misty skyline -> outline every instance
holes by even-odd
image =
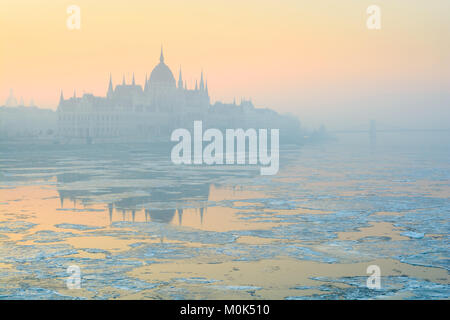
[[[369,119],[404,128],[435,129],[449,129],[450,107],[450,48],[447,40],[450,35],[450,25],[447,15],[450,4],[446,1],[427,3],[419,1],[377,1],[382,10],[382,29],[374,31],[366,28],[366,9],[373,1],[342,1],[338,3],[328,0],[313,3],[294,1],[247,1],[243,3],[232,1],[201,1],[161,3],[89,1],[75,1],[81,8],[82,30],[67,30],[66,25],[68,3],[54,3],[48,0],[37,3],[25,0],[13,1],[7,0],[1,4],[0,18],[4,41],[0,62],[0,105],[4,104],[12,87],[18,101],[22,97],[27,105],[32,97],[38,107],[56,109],[60,91],[105,95],[105,79],[112,73],[115,84],[120,82],[124,73],[128,83],[134,71],[137,83],[143,83],[162,43],[167,52],[167,59],[176,71],[181,64],[188,87],[193,87],[201,69],[205,70],[211,89],[211,101],[231,101],[251,98],[257,107],[267,107],[283,113],[290,112],[299,117],[304,126],[314,127],[323,123],[332,129],[357,129],[368,124]]]

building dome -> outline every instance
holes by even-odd
[[[162,85],[166,86],[175,87],[175,79],[170,69],[164,62],[164,58],[162,50],[161,49],[160,63],[157,65],[155,67],[151,73],[150,78],[150,85],[155,85],[159,86]]]

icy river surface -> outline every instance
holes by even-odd
[[[370,140],[367,134],[340,134],[337,141],[298,147],[283,147],[280,151],[280,170],[276,176],[260,176],[259,167],[215,166],[174,166],[170,160],[170,148],[147,145],[53,145],[0,142],[0,299],[386,299],[448,299],[450,294],[449,261],[450,173],[450,134],[424,133],[379,133],[376,141]],[[369,288],[367,268],[374,265],[379,268],[381,275],[380,288]]]

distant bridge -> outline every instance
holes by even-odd
[[[389,132],[393,133],[394,132],[450,132],[450,129],[389,129],[391,130],[385,129],[387,130],[376,130],[374,131],[378,133]],[[370,130],[336,130],[332,131],[329,132],[333,133],[368,133],[373,132]]]
[[[335,133],[367,133],[371,134],[380,133],[387,132],[385,133],[404,132],[450,132],[450,129],[421,129],[403,128],[383,123],[375,122],[375,120],[371,120],[367,129],[363,128],[359,128],[342,130],[335,130],[330,132]]]

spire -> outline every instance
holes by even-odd
[[[178,215],[179,221],[179,225],[182,225],[182,221],[183,209],[178,209]]]
[[[125,76],[124,74],[123,76],[123,80],[122,85],[126,85]]]
[[[144,91],[147,91],[148,89],[148,77],[146,72],[145,79]]]
[[[109,86],[108,87],[107,97],[110,97],[112,95],[113,91],[112,76],[110,72]]]
[[[135,84],[135,78],[134,73],[133,71],[132,82],[133,87]]]
[[[201,71],[201,75],[200,86],[200,90],[203,91],[204,89],[204,84],[203,75],[203,71]]]
[[[163,51],[163,47],[161,44],[161,50],[160,59],[160,63],[164,64],[164,58]]]
[[[195,86],[195,90],[197,91],[198,90],[198,86],[197,81],[196,79]]]
[[[179,74],[178,87],[179,89],[183,89],[183,85],[182,74],[181,67],[180,65]]]
[[[60,105],[64,100],[63,91],[61,89],[60,100]]]

